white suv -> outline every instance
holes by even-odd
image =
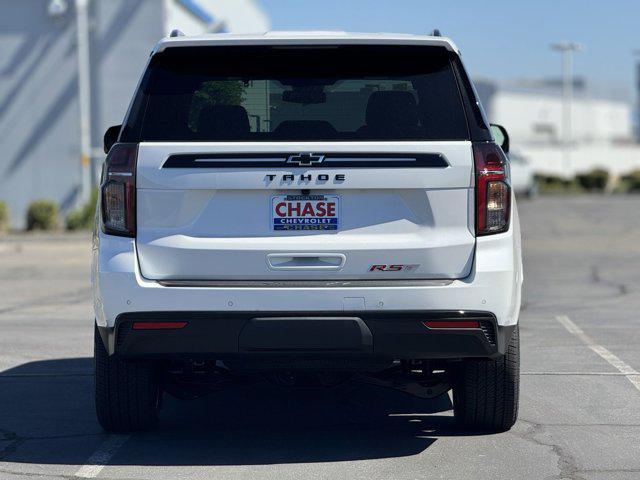
[[[430,397],[453,390],[454,414],[467,429],[508,430],[517,418],[519,370],[518,320],[522,279],[519,221],[509,179],[506,131],[497,144],[454,45],[448,38],[429,36],[290,32],[251,36],[213,35],[192,38],[174,35],[157,43],[122,125],[107,130],[99,207],[93,250],[96,404],[99,423],[109,432],[153,428],[163,392],[190,398],[225,386],[241,373],[262,374],[277,383],[334,384],[353,376]]]

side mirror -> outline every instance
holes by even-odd
[[[506,155],[509,151],[510,147],[510,141],[509,134],[503,126],[496,124],[491,124],[491,131],[494,138],[496,142],[503,150]]]
[[[103,140],[103,149],[105,154],[107,154],[113,145],[117,142],[120,132],[122,125],[115,125],[117,126],[112,126],[107,129],[104,135]]]

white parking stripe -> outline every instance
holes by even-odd
[[[556,317],[557,321],[563,325],[567,331],[579,338],[582,341],[593,351],[615,368],[622,374],[640,391],[640,373],[606,348],[598,344],[590,337],[566,315]]]
[[[130,437],[127,435],[110,435],[100,446],[87,460],[85,464],[75,473],[74,477],[85,478],[96,478],[111,459]]]
[[[557,372],[549,371],[544,371],[542,372],[520,372],[520,375],[537,376],[625,376],[627,375],[620,372],[571,372],[555,371]]]

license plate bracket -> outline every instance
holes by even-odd
[[[272,230],[279,231],[337,231],[340,223],[340,196],[335,194],[311,194],[307,195],[297,194],[284,194],[271,196],[271,206],[270,221]]]

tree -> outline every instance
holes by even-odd
[[[245,99],[245,86],[243,82],[238,80],[213,80],[204,82],[194,94],[192,100],[191,108],[189,114],[189,128],[194,131],[197,131],[198,120],[201,110],[205,107],[215,105],[239,105],[243,103]]]

